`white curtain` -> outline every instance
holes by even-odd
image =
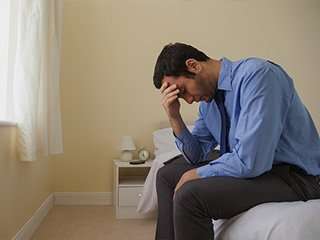
[[[41,156],[47,156],[50,154],[58,154],[63,152],[62,133],[60,106],[59,84],[61,35],[62,19],[62,4],[61,0],[16,0],[11,2],[10,32],[9,61],[9,68],[8,79],[13,81],[8,81],[7,114],[10,120],[17,123],[17,143],[19,158],[23,161],[33,161],[37,159]]]

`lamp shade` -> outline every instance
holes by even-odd
[[[124,136],[121,138],[120,149],[121,151],[130,150],[136,150],[135,143],[134,145],[133,138],[130,136]]]

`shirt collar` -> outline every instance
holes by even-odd
[[[224,57],[220,59],[221,62],[221,66],[218,81],[218,87],[216,88],[229,91],[232,90],[232,86],[231,84],[232,76],[231,78],[232,72],[232,62],[228,59],[225,57]]]

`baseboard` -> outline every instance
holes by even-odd
[[[55,192],[54,194],[55,202],[54,200],[55,205],[112,205],[112,193],[110,192]]]
[[[20,230],[12,239],[13,240],[26,240],[30,239],[42,221],[46,216],[54,204],[54,194],[50,194],[47,198],[35,212],[29,220],[24,224]]]
[[[47,198],[35,212],[32,216],[22,227],[19,231],[11,240],[26,240],[30,239],[42,221],[46,216],[50,210],[54,205],[112,205],[112,192],[57,192],[50,194]]]

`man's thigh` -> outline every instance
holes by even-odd
[[[256,205],[267,202],[293,201],[300,200],[299,196],[280,178],[270,172],[264,174],[255,178],[248,178],[244,179],[231,177],[220,177],[216,176],[193,180],[186,183],[177,191],[175,198],[175,204],[182,205],[190,210],[194,209],[202,216],[216,219],[229,218],[238,214]]]

